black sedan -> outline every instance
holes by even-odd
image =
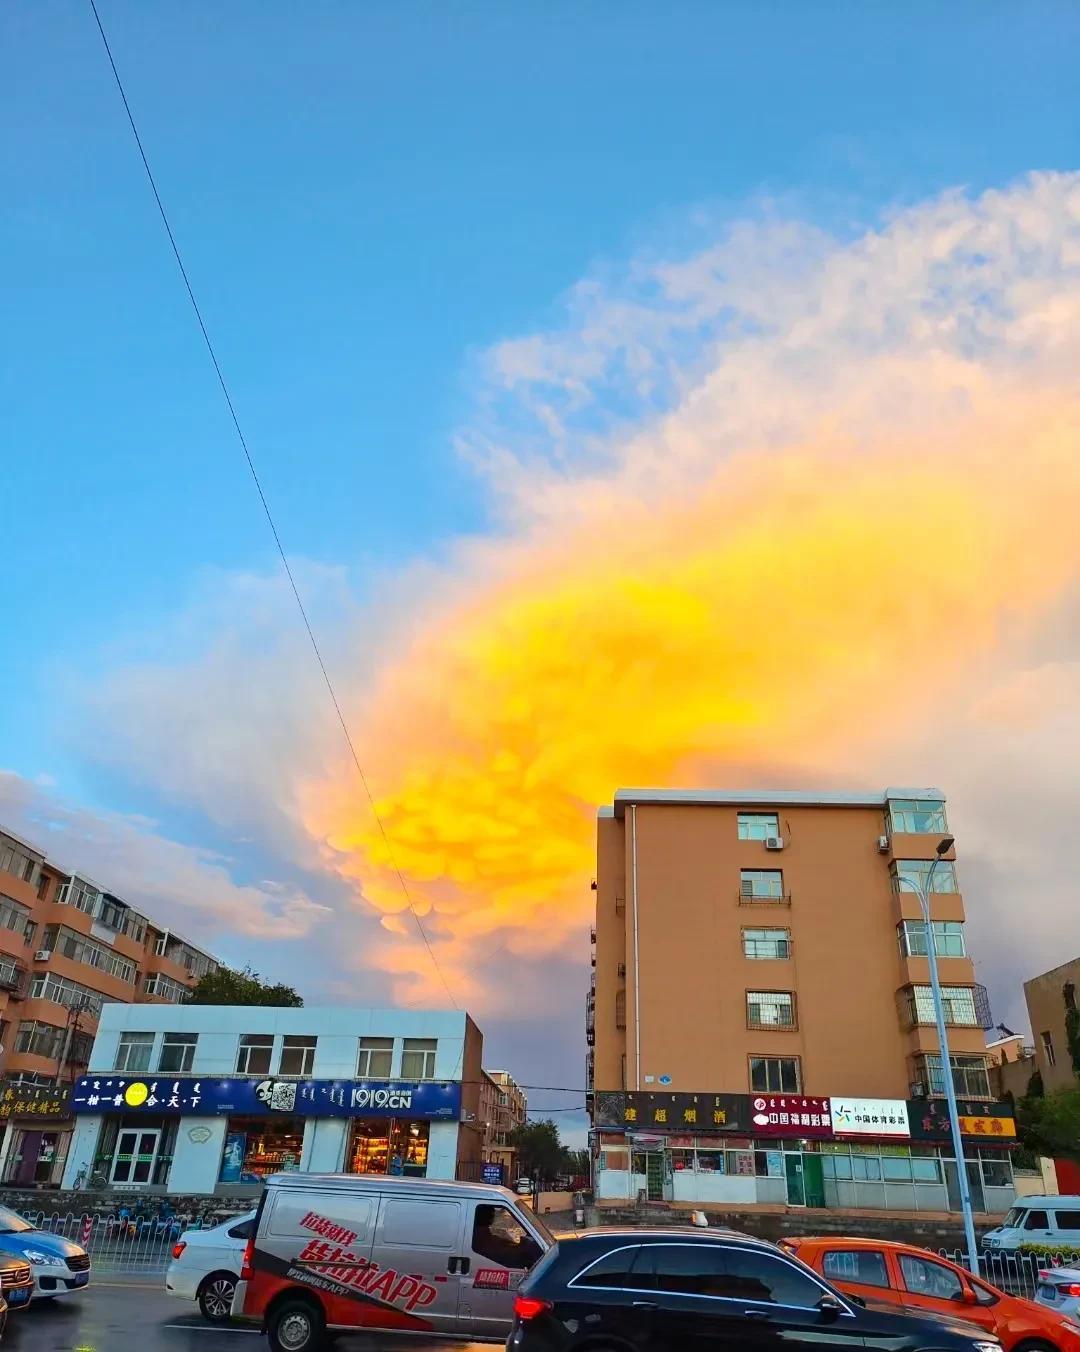
[[[895,1352],[1001,1352],[1001,1343],[970,1324],[875,1309],[837,1291],[802,1263],[771,1244],[733,1231],[667,1228],[642,1230],[592,1230],[561,1238],[528,1274],[516,1296],[514,1325],[507,1343],[508,1352],[767,1352],[801,1348],[808,1352],[852,1352],[866,1348]]]

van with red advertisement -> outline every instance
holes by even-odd
[[[312,1352],[325,1346],[327,1333],[353,1331],[487,1339],[504,1338],[512,1328],[514,1292],[530,1267],[555,1241],[543,1222],[508,1189],[490,1185],[398,1177],[289,1173],[269,1177],[258,1209],[233,1302],[233,1316],[260,1321],[274,1352]]]

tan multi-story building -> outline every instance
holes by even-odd
[[[509,1072],[503,1071],[483,1071],[480,1095],[480,1119],[483,1126],[483,1158],[485,1162],[502,1165],[504,1181],[513,1182],[517,1149],[513,1142],[513,1133],[527,1121],[527,1098]]]
[[[730,1199],[798,1201],[804,1189],[745,1186],[795,1167],[771,1158],[754,1136],[799,1136],[831,1138],[845,1134],[829,1115],[854,1095],[856,1124],[846,1134],[869,1140],[876,1132],[894,1142],[922,1137],[905,1166],[806,1165],[815,1178],[866,1181],[856,1205],[943,1206],[950,1178],[937,1146],[939,1119],[934,1099],[944,1088],[919,896],[909,885],[924,886],[947,831],[944,797],[939,790],[888,789],[875,794],[621,790],[599,816],[593,975],[587,1006],[588,1078],[598,1133],[621,1102],[627,1115],[623,1143],[632,1145],[636,1130],[678,1122],[684,1133],[659,1170],[666,1186],[707,1150],[694,1131],[707,1121],[730,1133],[710,1143],[723,1154],[704,1161],[711,1176],[739,1171],[743,1185],[718,1194]],[[983,1030],[992,1022],[967,949],[964,907],[950,841],[934,871],[930,907],[956,1088],[971,1113],[995,1115]],[[993,1205],[1012,1180],[1006,1155],[979,1180]],[[600,1152],[599,1166],[630,1163],[612,1136]],[[846,1149],[833,1142],[828,1149],[810,1144],[802,1153],[832,1156]],[[1012,1118],[991,1125],[994,1135],[1013,1133]],[[742,1123],[742,1143],[733,1147],[730,1129]],[[887,1200],[889,1173],[901,1187]]]
[[[1080,1013],[1080,956],[1051,970],[1034,977],[1024,983],[1025,998],[1033,1036],[1035,1065],[1041,1075],[1045,1092],[1067,1087],[1075,1088],[1079,1081],[1069,1041],[1068,1026],[1070,1012],[1076,1019]]]
[[[31,1185],[57,1181],[61,1175],[71,1128],[67,1121],[44,1120],[45,1108],[55,1114],[56,1092],[85,1070],[103,1003],[179,1003],[197,979],[218,966],[215,959],[154,922],[86,876],[59,868],[38,848],[0,828],[0,1114],[7,1127],[0,1155],[4,1182]]]

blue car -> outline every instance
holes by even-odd
[[[51,1299],[83,1290],[90,1283],[90,1257],[80,1245],[61,1236],[34,1227],[8,1208],[0,1206],[0,1251],[25,1260],[30,1266],[34,1281],[31,1299]],[[10,1307],[12,1299],[5,1288],[4,1293]]]

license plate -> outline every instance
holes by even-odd
[[[89,1272],[83,1272],[78,1274],[74,1278],[74,1282],[75,1286],[81,1286],[86,1285],[89,1279]]]
[[[6,1299],[9,1307],[16,1307],[28,1303],[31,1293],[30,1288],[25,1288],[6,1292]]]
[[[1057,1295],[1057,1289],[1053,1284],[1041,1283],[1038,1286],[1038,1293],[1042,1296],[1056,1301]]]

